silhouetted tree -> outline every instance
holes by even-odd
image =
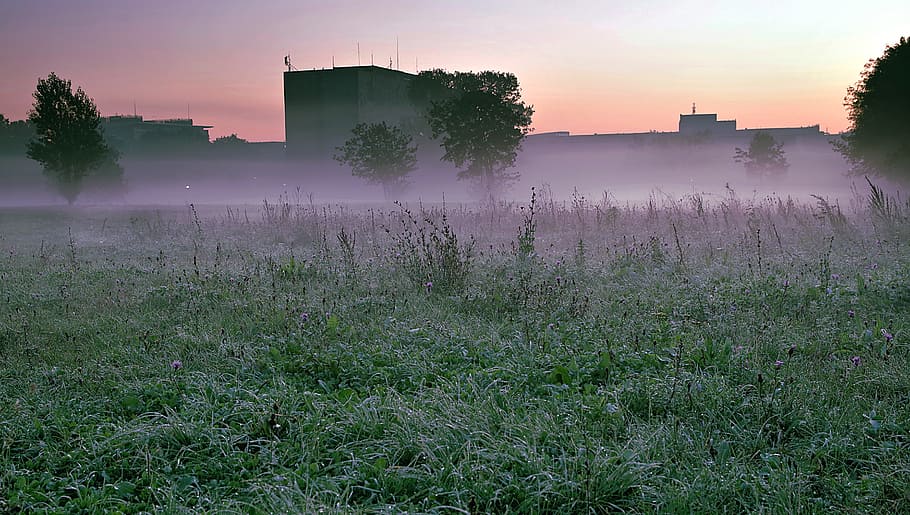
[[[219,146],[240,146],[244,145],[248,143],[248,141],[242,138],[240,138],[234,133],[230,134],[232,135],[219,137],[213,140],[212,144]]]
[[[35,138],[28,143],[27,156],[42,165],[46,176],[53,180],[59,191],[71,205],[81,191],[83,178],[109,161],[117,162],[117,153],[105,143],[100,125],[101,121],[100,113],[94,103],[80,87],[74,94],[70,81],[60,78],[52,72],[47,78],[38,80],[33,103],[28,119],[35,129]]]
[[[751,139],[748,151],[737,147],[735,151],[734,160],[743,164],[748,173],[758,175],[778,175],[786,172],[789,166],[783,150],[783,145],[779,143],[769,134],[759,131]]]
[[[434,139],[440,139],[445,152],[442,159],[460,167],[459,178],[476,180],[484,194],[493,197],[498,196],[507,185],[518,177],[518,173],[510,170],[514,165],[523,140],[530,131],[533,108],[522,101],[518,81],[514,74],[489,71],[479,73],[447,72],[439,69],[421,72],[412,83],[410,94],[412,100],[419,108],[423,109]]]
[[[867,63],[856,85],[848,89],[845,101],[850,125],[848,134],[834,144],[850,163],[854,173],[883,175],[906,182],[910,181],[910,39],[902,37],[897,44],[886,47],[882,56]]]
[[[416,168],[416,155],[417,147],[413,143],[413,138],[397,127],[388,125],[384,122],[370,124],[360,123],[352,129],[353,136],[337,149],[338,153],[333,158],[342,165],[348,164],[352,169],[352,174],[382,185],[386,200],[400,192],[405,185],[407,175]]]

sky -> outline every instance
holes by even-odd
[[[690,113],[693,101],[700,113],[718,113],[720,119],[736,119],[740,128],[820,125],[823,131],[837,132],[848,128],[843,102],[847,88],[857,81],[865,63],[910,33],[910,1],[869,0],[863,3],[833,1],[714,1],[496,0],[427,1],[423,0],[326,1],[44,0],[0,0],[0,112],[12,120],[26,118],[37,79],[54,72],[86,90],[104,115],[139,113],[147,118],[192,117],[196,123],[212,125],[211,137],[233,134],[252,141],[284,141],[282,71],[286,53],[298,69],[354,65],[365,64],[390,65],[408,72],[432,68],[464,71],[499,70],[516,74],[525,100],[535,107],[534,132],[565,130],[577,133],[675,131],[681,113]]]

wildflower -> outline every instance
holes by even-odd
[[[790,282],[789,279],[785,279],[783,283],[783,287],[786,288],[788,288],[790,286]]]
[[[850,360],[855,368],[862,364],[862,358],[859,356],[854,356],[850,358]]]
[[[425,286],[426,291],[429,293],[431,290],[433,286],[433,285],[432,281],[427,281],[424,286]]]
[[[848,313],[848,317],[852,318],[855,317],[855,311],[851,309],[852,310],[848,310],[847,315]]]
[[[832,273],[831,275],[831,279],[836,281],[840,279],[840,275],[836,273]]]
[[[301,312],[300,314],[300,318],[301,322],[306,322],[309,320],[309,316],[308,312]]]
[[[179,360],[173,360],[170,365],[172,369],[177,370],[181,369],[183,365],[181,361]]]
[[[776,360],[774,363],[774,367],[777,369],[779,369],[783,366],[784,362],[780,360]]]
[[[883,337],[884,337],[887,343],[890,343],[893,339],[893,335],[885,329],[884,328],[880,330]]]

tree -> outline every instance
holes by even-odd
[[[69,204],[73,203],[81,191],[83,179],[93,171],[106,164],[117,160],[119,154],[105,143],[100,125],[101,121],[100,113],[94,103],[80,87],[74,94],[70,81],[60,78],[52,72],[46,79],[39,79],[34,96],[35,100],[27,118],[35,130],[35,138],[28,143],[27,156],[43,165],[45,175],[51,179]]]
[[[902,37],[897,44],[886,47],[882,57],[867,62],[855,86],[848,88],[845,100],[850,125],[848,132],[841,140],[834,143],[836,149],[842,153],[849,162],[854,173],[881,175],[905,181],[910,180],[910,110],[910,39]]]
[[[242,138],[239,138],[236,133],[230,134],[232,135],[219,137],[213,140],[212,144],[216,146],[233,147],[242,146],[248,143],[248,141]]]
[[[734,160],[744,164],[747,173],[758,175],[778,175],[787,171],[789,164],[785,156],[782,144],[777,142],[770,134],[760,131],[753,136],[747,151],[737,147],[735,151]]]
[[[338,153],[333,158],[342,165],[347,164],[352,168],[352,174],[372,182],[381,184],[387,200],[402,190],[406,183],[406,176],[416,168],[416,155],[417,147],[413,143],[412,137],[397,127],[388,125],[384,122],[370,124],[362,123],[354,127],[352,131],[353,136],[337,149]]]
[[[442,158],[460,168],[459,178],[476,180],[484,194],[493,197],[498,196],[507,185],[518,177],[518,173],[508,170],[514,166],[522,142],[529,131],[534,108],[522,102],[518,80],[513,74],[489,71],[479,73],[447,72],[440,70],[423,71],[412,84],[410,95],[418,107],[423,109],[434,139],[440,139],[445,152]]]

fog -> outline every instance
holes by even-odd
[[[616,144],[573,138],[573,143],[532,138],[527,141],[514,169],[521,176],[504,195],[505,200],[527,201],[532,186],[557,199],[567,200],[576,195],[595,200],[607,195],[616,203],[642,203],[655,196],[678,199],[697,192],[707,197],[729,195],[730,188],[742,197],[789,196],[799,200],[810,200],[810,194],[834,199],[852,198],[851,186],[866,190],[864,179],[846,176],[847,164],[826,142],[795,143],[784,147],[791,168],[780,177],[755,177],[747,175],[742,165],[732,161],[734,146],[728,142],[685,146]],[[352,176],[349,169],[331,162],[296,161],[277,156],[272,158],[210,159],[121,159],[126,187],[121,193],[100,193],[87,188],[76,202],[80,205],[220,205],[261,204],[264,200],[277,201],[279,197],[293,203],[368,203],[384,201],[381,187]],[[48,186],[39,165],[25,158],[0,158],[0,206],[63,204],[63,200]],[[470,202],[479,198],[469,182],[456,180],[457,169],[431,155],[422,157],[401,200]]]

